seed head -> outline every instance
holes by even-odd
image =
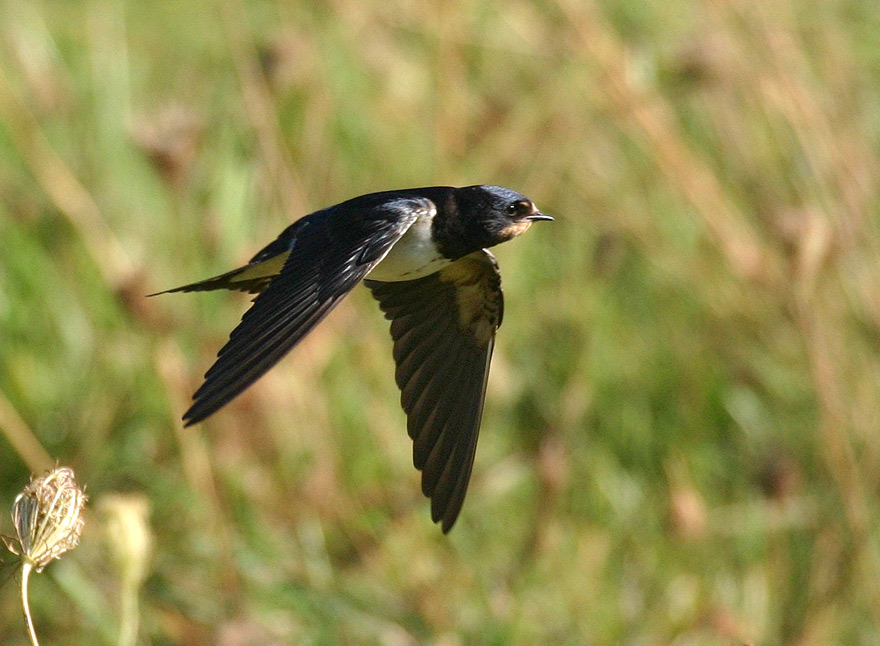
[[[73,469],[61,467],[48,472],[45,476],[32,480],[17,497],[13,506],[12,517],[16,534],[15,538],[3,537],[6,547],[39,572],[49,563],[78,544],[84,522],[81,513],[87,499],[86,495],[76,484]]]

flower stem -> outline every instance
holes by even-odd
[[[22,602],[22,607],[26,626],[31,642],[32,646],[39,646],[39,644],[33,624],[30,612],[28,598],[28,585],[30,573],[33,566],[29,561],[25,560],[22,567],[22,580],[21,584]]]
[[[119,638],[116,646],[134,646],[137,640],[139,619],[138,604],[138,592],[137,583],[128,582],[124,582],[121,594],[121,614]]]

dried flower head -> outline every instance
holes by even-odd
[[[88,496],[76,485],[73,469],[61,467],[48,472],[45,476],[32,480],[16,498],[12,514],[16,537],[3,539],[8,549],[39,572],[50,562],[78,545],[84,522],[81,513]]]
[[[153,543],[153,537],[149,523],[150,507],[148,497],[138,494],[117,494],[104,495],[98,503],[98,508],[105,532],[105,538],[109,553],[118,568],[124,584],[139,588],[148,575]]]
[[[118,569],[121,584],[119,592],[120,612],[118,646],[132,646],[138,642],[139,620],[139,596],[140,590],[150,571],[150,563],[153,544],[153,536],[149,523],[150,505],[147,497],[140,494],[117,494],[107,494],[98,501],[98,508],[105,532],[105,538],[109,553]]]

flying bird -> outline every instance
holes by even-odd
[[[320,322],[360,281],[364,282],[391,323],[396,376],[410,436],[414,443],[414,465],[422,474],[422,491],[431,501],[432,520],[449,532],[462,507],[473,464],[495,334],[504,316],[501,281],[496,258],[486,249],[525,233],[533,222],[554,219],[540,212],[528,197],[500,186],[480,185],[459,188],[441,186],[380,192],[360,196],[310,214],[293,223],[244,266],[219,276],[159,293],[226,289],[258,294],[207,373],[183,419],[186,426],[200,422],[232,400],[267,371]]]

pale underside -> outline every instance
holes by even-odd
[[[431,236],[431,229],[434,213],[433,208],[429,214],[419,217],[392,247],[384,258],[368,275],[369,279],[381,281],[392,281],[411,280],[429,275],[450,264],[449,260],[442,257],[433,242]]]

